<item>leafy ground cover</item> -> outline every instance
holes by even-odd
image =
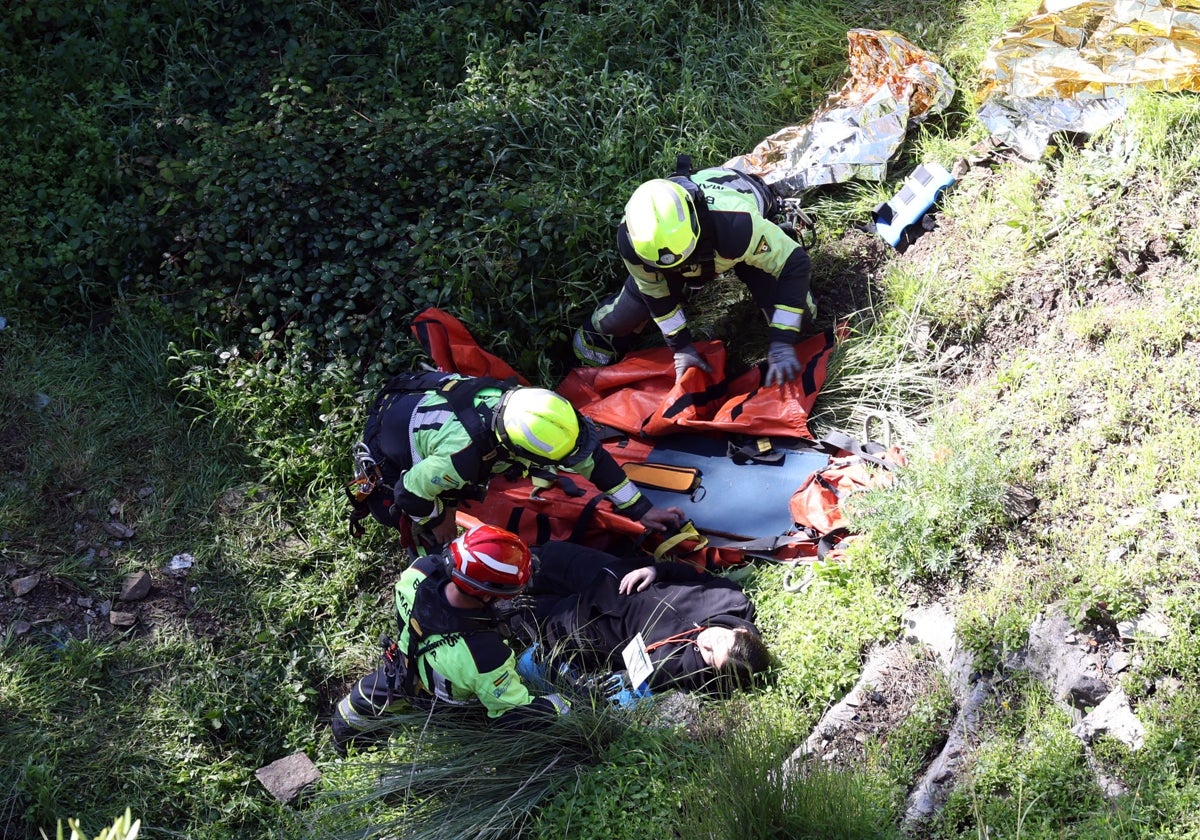
[[[668,166],[676,150],[722,160],[809,111],[841,77],[846,28],[887,25],[939,54],[963,88],[953,114],[913,133],[894,171],[929,157],[949,165],[981,140],[969,93],[984,47],[1032,4],[796,4],[415,4],[266,4],[253,20],[216,4],[12,4],[0,31],[14,73],[0,100],[12,126],[0,164],[6,182],[0,344],[0,836],[31,837],[72,815],[94,832],[129,807],[146,836],[209,838],[410,835],[895,837],[910,786],[945,736],[954,704],[926,661],[907,681],[880,685],[846,758],[789,781],[776,771],[832,701],[854,684],[866,649],[897,636],[904,607],[936,599],[955,609],[958,636],[997,683],[972,759],[928,837],[1196,837],[1199,831],[1200,658],[1197,653],[1197,423],[1200,235],[1195,227],[1200,111],[1192,95],[1146,95],[1117,127],[1030,164],[1000,153],[975,163],[942,203],[936,227],[899,255],[852,225],[895,186],[851,186],[813,196],[824,237],[814,253],[815,289],[824,317],[855,314],[814,423],[856,431],[865,410],[884,412],[913,462],[898,488],[855,509],[865,538],[842,565],[823,566],[802,592],[783,591],[783,568],[760,564],[741,573],[781,664],[769,685],[732,704],[672,712],[675,725],[581,716],[569,747],[486,741],[464,757],[460,734],[401,729],[390,753],[338,762],[324,726],[333,701],[369,666],[401,559],[386,535],[350,542],[339,488],[373,375],[414,358],[402,317],[425,303],[451,303],[492,348],[552,383],[566,333],[611,277],[611,217],[633,183]],[[1114,625],[1156,609],[1169,632],[1120,644],[1136,663],[1116,676],[1147,731],[1140,750],[1101,738],[1088,752],[1070,731],[1076,715],[1040,686],[1006,669],[1035,616],[1054,603],[1066,608],[1082,638],[1112,647]],[[489,779],[517,784],[538,808],[466,830],[436,807]],[[318,798],[293,810],[270,799],[253,770],[300,749],[326,773]],[[698,326],[756,360],[747,302],[728,283]],[[1017,523],[1004,510],[1005,488],[1029,487],[1040,505]],[[120,602],[125,577],[145,570],[153,583],[144,601]],[[1125,795],[1104,796],[1094,762],[1124,783]],[[133,614],[131,627],[111,624],[111,611]]]

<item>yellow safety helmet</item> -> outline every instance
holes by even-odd
[[[590,456],[595,440],[594,430],[565,398],[545,388],[519,387],[506,392],[497,405],[494,420],[494,431],[502,444],[520,457],[541,465],[572,466]]]
[[[660,268],[673,268],[684,262],[692,253],[697,245],[700,229],[695,209],[686,189],[677,183],[666,179],[654,179],[641,184],[626,203],[624,220],[630,240],[637,254],[648,263]]]

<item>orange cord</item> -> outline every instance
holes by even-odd
[[[688,636],[697,635],[705,628],[697,627],[686,631],[683,631],[667,638],[646,646],[647,653],[671,643],[683,643],[685,642],[698,645],[698,642],[694,639],[689,639]]]

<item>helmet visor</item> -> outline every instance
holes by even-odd
[[[527,584],[521,583],[504,584],[496,582],[485,582],[467,576],[454,569],[451,574],[452,579],[470,594],[478,595],[487,595],[502,598],[512,598],[524,592]]]

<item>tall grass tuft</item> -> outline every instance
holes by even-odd
[[[606,748],[624,732],[627,721],[619,712],[607,709],[593,711],[578,705],[548,727],[529,731],[509,731],[442,711],[431,715],[414,712],[397,716],[391,749],[355,756],[328,770],[325,781],[306,817],[313,836],[335,838],[397,837],[415,840],[515,837],[531,820],[535,808],[574,779],[580,768],[599,762]]]
[[[911,443],[908,452],[909,465],[899,471],[896,486],[867,492],[845,501],[853,531],[867,535],[871,552],[882,560],[892,580],[939,580],[964,570],[966,561],[981,549],[1009,520],[1005,507],[1005,492],[1015,467],[1000,456],[1000,435],[985,426],[963,421],[935,423]]]
[[[883,782],[868,775],[813,765],[783,766],[792,748],[771,728],[750,720],[730,733],[713,750],[700,785],[684,797],[678,836],[697,838],[738,838],[742,840],[836,840],[840,838],[898,838],[889,792]]]

